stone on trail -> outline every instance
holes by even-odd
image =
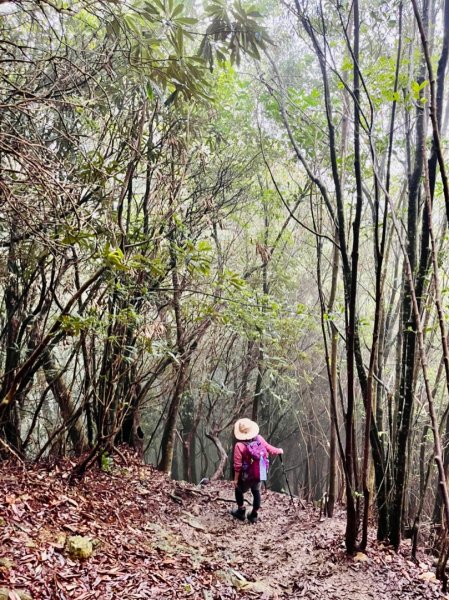
[[[5,557],[1,558],[0,559],[0,567],[2,567],[5,569],[10,569],[15,566],[15,565],[14,561],[9,558]]]
[[[436,581],[436,576],[434,572],[427,571],[419,575],[419,579],[429,582],[432,581]]]
[[[93,551],[93,544],[91,539],[87,537],[79,536],[69,536],[66,541],[65,549],[68,554],[73,558],[84,559],[91,558]]]
[[[362,552],[358,552],[354,557],[354,561],[359,562],[369,562],[369,558],[366,554]]]
[[[1,587],[0,590],[0,600],[11,600],[11,598],[14,598],[14,594],[19,600],[33,600],[31,596],[26,592],[22,590],[5,588]]]

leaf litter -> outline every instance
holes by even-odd
[[[348,558],[343,545],[345,521],[343,511],[331,519],[321,520],[313,507],[293,508],[286,495],[264,492],[259,522],[255,525],[234,520],[229,514],[233,498],[231,482],[214,482],[202,487],[171,480],[151,466],[144,466],[129,452],[125,452],[127,465],[106,473],[93,468],[77,486],[68,485],[69,474],[74,465],[67,459],[56,464],[20,465],[4,462],[0,476],[0,592],[5,590],[6,598],[30,598],[34,600],[120,600],[149,599],[234,600],[238,598],[282,599],[291,598],[342,600],[444,599],[439,583],[434,578],[431,557],[422,553],[417,564],[410,561],[410,546],[405,541],[399,553],[376,541],[372,531],[367,553]],[[93,555],[88,559],[73,558],[67,550],[67,540],[79,535],[92,543]]]

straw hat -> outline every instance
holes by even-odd
[[[248,418],[242,418],[237,421],[234,426],[234,434],[237,440],[241,440],[243,441],[250,440],[254,438],[258,435],[259,431],[259,427],[257,423],[253,421]]]

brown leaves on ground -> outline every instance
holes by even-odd
[[[68,461],[52,467],[43,465],[24,467],[3,463],[0,479],[0,531],[1,543],[0,566],[0,588],[8,590],[10,599],[26,593],[34,600],[116,600],[189,598],[193,600],[252,598],[271,599],[282,598],[375,600],[443,598],[433,577],[429,557],[422,557],[418,566],[407,559],[407,547],[401,555],[371,540],[367,554],[351,558],[346,555],[343,547],[344,515],[322,522],[314,510],[293,508],[285,495],[264,493],[260,521],[255,525],[234,520],[228,512],[232,507],[233,491],[231,483],[220,482],[201,487],[171,481],[150,466],[143,466],[129,456],[128,465],[109,474],[93,469],[78,486],[68,486],[68,477],[73,464]],[[93,555],[86,559],[75,559],[67,550],[67,538],[81,535],[93,546]]]

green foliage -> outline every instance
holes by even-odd
[[[96,235],[90,232],[77,229],[70,226],[65,229],[64,236],[61,240],[62,245],[71,246],[78,245],[82,248],[92,248],[92,242]]]
[[[235,272],[230,269],[225,269],[223,273],[220,277],[220,283],[224,290],[229,290],[233,288],[237,290],[241,290],[245,287],[245,282],[243,278],[239,274]]]
[[[114,463],[113,459],[106,450],[101,455],[100,459],[101,461],[101,470],[106,473],[110,473],[111,472],[114,465]]]
[[[207,83],[204,77],[204,66],[201,58],[190,53],[187,46],[192,39],[191,27],[197,24],[197,19],[185,15],[183,3],[176,4],[170,0],[164,3],[157,0],[150,2],[144,1],[136,1],[131,7],[124,7],[106,23],[107,37],[129,46],[130,66],[138,77],[145,75],[148,79],[145,89],[147,97],[152,100],[155,93],[162,93],[166,88],[171,93],[165,100],[166,107],[172,104],[181,94],[187,101],[196,96],[207,98]]]
[[[126,271],[129,267],[124,263],[125,257],[123,252],[120,248],[116,247],[115,248],[110,246],[109,241],[106,245],[102,255],[104,262],[112,269],[117,270],[121,270]]]
[[[225,0],[212,0],[206,8],[206,13],[210,18],[211,22],[207,28],[203,40],[199,49],[199,53],[209,65],[212,71],[215,56],[220,61],[224,62],[228,54],[232,63],[240,64],[242,54],[247,53],[250,57],[260,60],[260,52],[266,50],[268,44],[272,43],[265,27],[256,20],[262,16],[254,7],[244,8],[240,0],[235,0],[229,9]]]
[[[212,72],[215,60],[225,62],[229,56],[231,63],[240,63],[242,53],[260,60],[260,52],[270,41],[265,28],[256,21],[262,16],[252,8],[244,9],[238,0],[229,10],[226,3],[214,0],[206,8],[206,15],[210,21],[199,47],[195,48],[195,41],[201,24],[199,19],[190,15],[183,3],[176,3],[171,0],[149,2],[145,0],[137,0],[130,6],[124,6],[114,12],[106,22],[106,38],[128,47],[130,72],[126,75],[139,78],[146,77],[145,94],[151,102],[156,96],[165,97],[165,106],[169,106],[181,98],[188,101],[195,98],[210,99],[210,83],[205,74],[206,64]]]
[[[421,83],[420,83],[416,81],[412,81],[411,84],[412,96],[415,101],[420,101],[423,105],[427,100],[428,99],[423,96],[421,92],[428,86],[429,82],[428,80],[425,80]]]
[[[81,332],[86,331],[95,327],[98,323],[98,319],[95,315],[91,315],[87,317],[83,317],[75,315],[65,315],[61,317],[61,328],[67,335],[74,336],[78,336]]]
[[[179,259],[185,266],[190,275],[194,275],[198,274],[204,276],[208,276],[210,273],[212,246],[208,240],[201,240],[196,244],[190,240],[185,240],[182,246],[177,246],[177,254]]]

